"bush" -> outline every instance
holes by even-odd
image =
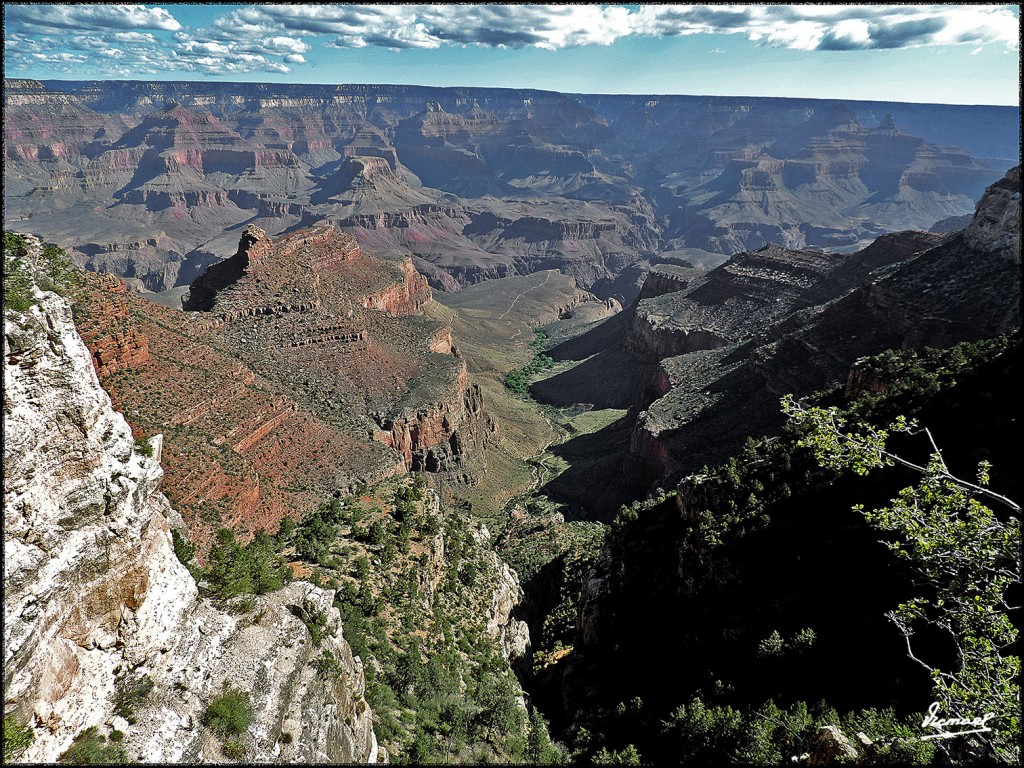
[[[230,686],[207,707],[203,717],[203,722],[222,737],[239,735],[245,732],[251,723],[254,715],[250,697],[247,692]]]
[[[193,559],[195,552],[195,547],[187,541],[187,540],[177,529],[172,529],[171,533],[174,552],[181,563],[187,565]]]
[[[223,751],[226,757],[233,760],[243,760],[246,758],[248,751],[244,744],[239,739],[232,739],[225,742],[223,746]]]
[[[152,681],[147,675],[123,677],[118,682],[115,701],[115,713],[130,723],[135,723],[134,711],[136,706],[144,701],[148,697],[154,686]]]
[[[243,594],[264,594],[281,588],[290,577],[290,571],[276,552],[271,537],[259,529],[252,542],[244,547],[239,545],[231,529],[221,528],[216,535],[216,542],[210,551],[208,568],[205,573],[208,588],[213,596],[224,599]]]
[[[99,733],[97,727],[93,726],[80,733],[74,740],[73,744],[58,757],[58,763],[78,765],[113,764],[125,764],[129,762],[125,751],[119,744],[109,743],[106,737]]]
[[[12,761],[24,753],[34,740],[34,732],[30,727],[20,724],[13,716],[7,715],[3,717],[3,756],[4,762]]]
[[[37,281],[41,288],[64,294],[78,283],[79,279],[66,252],[54,245],[46,245],[34,257],[28,254],[29,243],[25,237],[15,232],[4,231],[4,308],[16,311],[27,311],[34,302],[32,295],[32,284]]]
[[[321,611],[297,605],[289,605],[288,607],[292,614],[301,620],[306,626],[310,633],[314,646],[319,646],[328,632],[328,620],[326,615]]]
[[[23,261],[7,251],[7,236],[8,232],[4,232],[3,275],[3,307],[18,312],[25,312],[32,304],[32,277]]]
[[[533,358],[527,366],[510,372],[506,376],[504,381],[507,388],[518,394],[526,394],[529,380],[538,371],[550,369],[555,365],[551,357],[543,353],[544,345],[547,338],[543,331],[534,330],[535,337],[530,346],[534,352]]]

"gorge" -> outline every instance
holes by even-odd
[[[50,763],[84,746],[147,762],[650,762],[932,760],[908,730],[930,693],[928,675],[909,659],[885,613],[914,593],[915,577],[850,505],[882,505],[912,481],[908,473],[870,479],[817,466],[778,405],[784,394],[883,426],[902,413],[927,425],[958,474],[991,460],[991,486],[1019,500],[1016,381],[1021,371],[1019,109],[761,98],[591,96],[509,89],[5,79],[4,647],[5,735],[26,734],[19,760]],[[243,690],[250,721],[231,737],[217,730],[214,702]],[[957,759],[992,758],[1003,743],[976,741]],[[908,438],[893,444],[926,463],[926,448]]]

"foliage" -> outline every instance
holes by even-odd
[[[222,694],[213,700],[206,709],[203,716],[203,722],[219,735],[223,737],[239,735],[245,732],[252,722],[254,714],[249,693],[228,685]]]
[[[525,758],[529,763],[537,765],[556,765],[565,763],[567,759],[565,752],[554,744],[550,739],[548,722],[537,708],[533,708],[530,712],[529,719],[529,730]]]
[[[641,759],[639,753],[634,745],[630,744],[623,749],[618,751],[610,751],[606,748],[602,747],[592,759],[593,764],[600,765],[627,765],[636,766],[641,765]]]
[[[275,550],[273,539],[262,530],[258,530],[253,540],[246,547],[237,543],[233,530],[222,528],[217,531],[215,544],[211,549],[208,559],[209,564],[204,574],[208,590],[214,597],[225,599],[243,594],[264,594],[281,588],[290,579],[290,570]]]
[[[223,751],[226,757],[233,760],[243,760],[247,757],[248,751],[244,744],[238,739],[229,739],[223,743]]]
[[[882,392],[865,392],[845,408],[852,420],[876,423],[889,422],[899,411],[913,416],[916,404],[926,402],[970,371],[1006,352],[1019,338],[1019,330],[997,337],[971,342],[962,342],[945,349],[925,348],[918,350],[890,350],[858,360],[853,368],[855,372],[881,386]]]
[[[127,675],[118,681],[115,699],[115,713],[130,723],[135,723],[134,711],[136,706],[146,700],[155,685],[147,675]]]
[[[5,231],[4,235],[3,298],[3,305],[5,309],[22,312],[28,310],[32,304],[32,281],[30,273],[22,259],[8,249],[8,237],[11,233]]]
[[[14,761],[31,745],[35,738],[34,732],[31,727],[20,724],[12,715],[5,715],[3,719],[3,758],[4,762]]]
[[[176,529],[171,530],[173,548],[176,556],[181,563],[187,565],[191,562],[195,554],[195,546],[190,543],[180,531]]]
[[[65,295],[80,282],[66,252],[51,243],[39,249],[31,247],[28,238],[15,232],[4,230],[4,262],[3,273],[4,293],[3,304],[5,309],[24,312],[30,308],[34,302],[31,284],[36,283],[44,290],[51,290]]]
[[[154,454],[154,449],[152,444],[147,440],[141,439],[135,441],[135,448],[137,452],[146,457],[152,458]]]
[[[314,646],[319,647],[328,631],[328,620],[325,614],[321,611],[305,604],[303,605],[290,605],[289,610],[305,624],[310,633]],[[329,655],[329,650],[324,652]]]
[[[986,759],[1015,763],[1019,760],[1020,723],[1018,719],[1020,659],[1008,652],[1018,635],[1007,613],[1006,591],[1017,581],[1021,551],[1019,518],[1001,519],[973,496],[981,495],[998,500],[1017,513],[1020,509],[1014,502],[987,489],[990,464],[980,463],[976,483],[952,476],[936,446],[925,466],[912,463],[886,450],[887,431],[864,424],[844,433],[845,420],[833,409],[807,408],[786,397],[782,406],[792,422],[810,426],[808,437],[803,442],[822,464],[851,468],[859,474],[896,463],[918,470],[923,476],[916,486],[904,488],[889,506],[869,511],[857,506],[870,524],[896,538],[885,543],[901,559],[913,564],[926,595],[910,599],[888,614],[904,636],[909,657],[930,671],[934,697],[948,717],[974,717],[993,712],[992,734],[977,734],[961,743],[976,740],[984,746]],[[916,656],[911,637],[922,627],[941,630],[956,644],[956,659],[950,668],[941,662],[928,663]],[[889,430],[911,432],[916,425],[900,416]]]
[[[361,524],[353,524],[357,506],[347,500],[340,505],[336,538],[323,542],[333,557],[323,559],[324,569],[340,582],[334,600],[342,616],[342,630],[353,651],[363,659],[366,676],[366,700],[373,712],[375,732],[395,763],[438,763],[524,760],[528,746],[527,712],[518,702],[522,690],[487,626],[487,607],[498,577],[494,563],[474,540],[471,521],[465,516],[438,511],[419,477],[412,485],[391,482],[375,489],[362,489],[384,508],[390,501],[392,513],[369,512]],[[324,524],[336,524],[326,504],[317,516]],[[552,749],[546,730],[536,736],[538,750],[542,742]],[[423,582],[440,581],[428,594],[421,594]],[[314,662],[326,670],[331,662],[324,656]]]
[[[507,388],[518,394],[525,394],[527,390],[529,379],[535,374],[543,370],[548,370],[554,366],[554,360],[544,353],[544,345],[547,339],[546,334],[540,330],[534,330],[534,338],[529,345],[534,353],[533,357],[530,363],[522,368],[513,371],[507,374],[504,381]]]
[[[315,665],[318,672],[322,679],[329,680],[334,679],[340,676],[342,669],[341,665],[337,660],[329,649],[325,649],[320,657],[316,660]]]
[[[294,532],[292,539],[297,554],[305,560],[312,562],[323,562],[328,556],[328,546],[338,535],[341,525],[345,518],[345,509],[339,499],[333,497],[329,502],[305,514]]]
[[[928,475],[928,461],[911,462],[914,441],[924,439],[912,417],[932,421],[934,413],[951,412],[945,434],[978,434],[971,420],[996,425],[1007,407],[1007,392],[986,387],[988,377],[1014,363],[1005,351],[1020,341],[1009,337],[914,354],[895,353],[858,362],[870,390],[879,378],[885,385],[849,404],[840,390],[815,396],[822,407],[817,419],[791,420],[777,437],[749,441],[735,457],[684,479],[674,505],[639,502],[624,507],[608,530],[605,546],[609,565],[594,614],[602,641],[574,649],[581,669],[597,670],[574,685],[582,703],[569,733],[578,763],[606,757],[632,744],[654,764],[690,760],[696,764],[785,763],[806,753],[821,726],[838,726],[854,745],[859,731],[874,740],[863,762],[900,764],[998,759],[998,749],[966,738],[922,741],[921,714],[927,706],[929,681],[896,646],[856,659],[848,655],[886,637],[903,639],[884,620],[886,611],[918,594],[925,616],[905,616],[914,653],[929,665],[1004,700],[1006,720],[992,724],[1009,743],[1019,738],[1016,694],[1017,661],[1004,645],[1011,637],[1002,587],[1020,556],[1015,503],[989,488],[986,477],[961,479],[935,464],[941,478],[914,488],[916,528],[908,524],[911,498],[895,498],[912,470]],[[683,618],[672,627],[672,654],[648,653],[651,644],[614,628],[654,619],[658,611]],[[857,601],[834,600],[843,573],[859,563]],[[825,703],[813,708],[799,701],[823,695],[849,710],[870,701],[898,708],[849,711],[842,716]],[[943,705],[942,717],[979,716],[997,709],[963,703]],[[956,618],[954,588],[936,583],[947,577],[960,584],[965,611]],[[613,705],[633,695],[650,702],[642,713]],[[971,622],[972,641],[957,645],[945,639]],[[877,517],[847,511],[851,499],[865,501]],[[931,521],[923,504],[937,502],[947,513]],[[971,440],[949,452],[978,459]],[[865,478],[854,467],[868,474],[892,463],[900,469]],[[816,433],[827,426],[832,432],[817,442],[822,462],[814,456]],[[846,436],[863,440],[864,452],[849,447]],[[879,686],[857,672],[877,669]],[[821,669],[835,669],[834,682],[820,680]],[[930,576],[920,567],[925,556],[934,556]],[[884,518],[897,507],[898,529]],[[891,555],[878,539],[895,546]],[[995,512],[982,507],[991,498]]]
[[[127,755],[122,747],[116,743],[109,743],[106,737],[101,734],[95,725],[78,734],[71,746],[58,757],[58,763],[78,765],[111,764],[125,764],[129,762]]]

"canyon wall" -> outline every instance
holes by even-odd
[[[661,253],[688,247],[729,255],[775,242],[787,247],[853,250],[885,232],[921,228],[967,213],[978,194],[1019,158],[1019,111],[1011,108],[764,98],[593,96],[511,89],[235,83],[10,81],[4,88],[5,222],[63,244],[83,266],[137,279],[155,292],[189,284],[205,266],[234,253],[238,228],[252,222],[274,235],[332,219],[370,250],[412,258],[437,289],[450,290],[493,277],[559,268],[597,296],[631,303],[638,283],[617,280]]]
[[[158,434],[142,446],[101,388],[90,353],[76,332],[67,303],[57,295],[36,293],[37,305],[25,313],[4,313],[4,669],[5,715],[30,728],[35,738],[21,759],[51,763],[87,729],[95,727],[100,735],[120,734],[118,742],[130,758],[146,762],[226,762],[223,746],[202,724],[205,707],[228,685],[250,693],[255,718],[240,739],[246,758],[255,762],[374,762],[377,752],[370,711],[363,696],[363,668],[343,638],[332,592],[299,582],[253,600],[250,606],[232,611],[199,595],[194,579],[174,554],[170,530],[182,522],[159,490],[163,440]],[[326,615],[325,641],[317,646],[293,606]],[[150,689],[137,697],[130,717],[117,703],[139,687]],[[336,662],[327,676],[318,671],[328,651]]]
[[[674,478],[729,455],[730,436],[774,432],[782,423],[777,401],[785,393],[801,394],[846,383],[851,392],[879,387],[850,366],[859,358],[893,348],[943,347],[1004,333],[1020,324],[1020,179],[1018,166],[983,194],[967,229],[943,235],[921,232],[894,233],[882,236],[865,249],[849,255],[790,250],[774,244],[749,254],[740,254],[680,290],[662,293],[664,278],[652,272],[650,296],[639,301],[621,345],[641,364],[661,360],[658,374],[642,400],[634,405],[636,420],[626,463],[630,472],[649,479]]]

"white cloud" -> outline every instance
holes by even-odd
[[[808,50],[843,50],[877,48],[901,48],[985,42],[1001,42],[1010,49],[1018,46],[1019,22],[1012,6],[934,5],[820,5],[709,6],[652,5],[640,7],[633,20],[633,29],[636,34],[657,35],[705,34],[745,34],[749,39],[771,46]]]
[[[5,4],[5,19],[7,23],[16,22],[37,28],[54,30],[153,29],[175,31],[181,28],[181,24],[164,8],[130,4],[55,5],[43,4]]]
[[[265,51],[286,54],[303,54],[310,52],[310,46],[300,38],[295,38],[284,36],[275,36],[256,40],[257,44]]]
[[[143,33],[131,31],[132,32],[115,32],[113,36],[118,42],[133,43],[140,43],[152,45],[157,43],[157,39],[150,33]]]
[[[806,50],[909,47],[997,41],[1016,48],[1019,23],[1012,6],[934,5],[632,5],[347,5],[253,5],[234,10],[214,22],[221,33],[240,37],[294,34],[310,36],[331,35],[334,47],[434,48],[451,44],[517,48],[527,46],[554,49],[596,44],[608,45],[623,37],[635,35],[668,36],[703,34],[742,34],[765,45]]]
[[[41,63],[83,63],[87,60],[85,56],[63,52],[61,53],[48,54],[36,53],[32,54],[32,57]]]
[[[181,45],[179,50],[187,53],[221,55],[231,54],[231,48],[228,46],[219,42],[213,41],[202,42],[194,40],[185,40]]]
[[[765,46],[805,50],[837,51],[880,48],[969,45],[973,53],[992,43],[1007,51],[1018,51],[1019,17],[1013,5],[588,5],[412,4],[392,5],[310,4],[238,6],[217,18],[209,29],[185,29],[168,11],[156,6],[99,3],[88,5],[5,5],[5,54],[10,65],[24,66],[33,53],[46,54],[46,63],[56,65],[58,53],[86,54],[79,63],[89,63],[102,75],[137,74],[169,70],[206,71],[211,73],[284,72],[306,63],[315,46],[350,48],[374,47],[434,49],[447,46],[556,49],[613,43],[625,37],[736,34]]]

